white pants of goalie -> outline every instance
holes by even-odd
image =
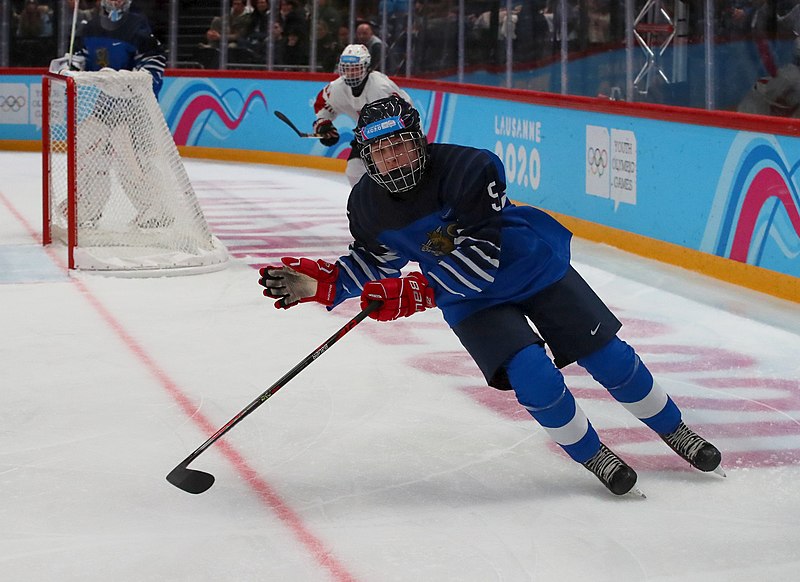
[[[152,135],[154,132],[140,132],[140,136],[135,138],[129,127],[128,119],[138,117],[139,121],[144,117],[135,100],[125,100],[125,103],[115,103],[114,111],[119,113],[101,119],[92,113],[80,122],[77,143],[77,189],[78,223],[82,228],[90,228],[102,219],[104,210],[114,192],[123,192],[132,209],[128,220],[141,228],[155,228],[169,225],[174,217],[161,196],[156,195],[166,175],[162,168],[155,144],[142,139],[141,135]],[[112,188],[112,180],[116,180],[119,188]],[[120,220],[119,211],[115,211],[115,221]]]

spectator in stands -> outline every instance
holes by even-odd
[[[553,51],[557,53],[560,49],[561,37],[561,15],[562,5],[559,0],[547,0],[544,14],[548,21],[552,37]],[[579,2],[576,0],[566,0],[567,42],[574,41],[577,37],[580,19]]]
[[[379,4],[382,0],[360,0],[356,6],[355,21],[357,25],[363,22],[372,23],[374,30],[377,30],[377,25],[376,23],[380,21]],[[427,4],[432,4],[433,2],[428,1]]]
[[[282,64],[287,66],[288,70],[296,70],[308,66],[309,62],[308,54],[300,32],[295,28],[288,31],[285,35],[285,41],[283,45],[283,53]]]
[[[250,49],[259,60],[263,61],[266,54],[267,41],[269,34],[270,7],[268,0],[255,0],[255,5],[254,9],[248,16],[250,21],[249,30],[245,43],[246,47]]]
[[[607,44],[610,40],[610,14],[608,0],[589,0],[588,5],[588,40],[590,44]]]
[[[499,11],[498,40],[504,42],[509,36],[512,40],[516,40],[516,27],[522,7],[521,5],[516,5],[512,7],[510,15],[505,6],[502,6]]]
[[[318,20],[326,23],[328,30],[331,35],[334,35],[343,21],[341,12],[331,5],[328,0],[318,0]],[[337,59],[339,54],[337,51]]]
[[[280,11],[277,18],[281,25],[284,35],[288,36],[290,32],[296,32],[299,40],[304,44],[307,34],[307,24],[302,12],[299,8],[298,0],[281,0],[280,7]]]
[[[415,50],[416,71],[440,71],[445,69],[454,68],[457,64],[457,11],[451,11],[446,2],[427,6],[425,13],[418,26]]]
[[[508,17],[508,12],[504,4],[498,8],[498,17],[497,40],[505,42],[507,36],[511,36],[512,40],[516,38],[516,27],[522,7],[521,5],[517,5],[512,8],[511,14],[511,18]],[[492,11],[485,11],[476,16],[472,22],[474,28],[478,30],[487,30],[491,29]]]
[[[320,19],[317,24],[317,64],[321,72],[335,72],[337,65],[340,52],[337,39],[330,31],[327,21]]]
[[[48,5],[39,5],[37,0],[25,0],[20,7],[19,13],[12,11],[12,20],[10,30],[13,35],[11,60],[14,65],[33,67],[46,66],[55,51],[55,38],[53,34],[53,24],[52,13]]]
[[[247,38],[251,23],[249,15],[245,11],[245,0],[231,0],[231,5],[230,14],[228,20],[228,46],[233,48],[239,46],[239,41]],[[210,27],[206,33],[206,43],[200,45],[205,48],[219,48],[222,35],[222,18],[218,16],[213,18]]]
[[[331,35],[335,35],[340,26],[344,23],[344,18],[339,10],[333,6],[329,0],[319,0],[319,6],[317,14],[318,19],[325,22]]]
[[[375,35],[373,25],[367,22],[362,22],[357,25],[355,34],[356,38],[356,42],[362,44],[368,48],[371,58],[372,70],[381,71],[381,58],[383,53],[384,47],[383,41],[379,37]],[[389,68],[388,62],[386,65]]]
[[[21,13],[18,18],[16,30],[16,37],[22,39],[43,38],[50,37],[53,35],[52,14],[48,5],[39,5],[37,0],[26,0]]]
[[[268,42],[272,42],[272,62],[276,64],[282,64],[287,58],[283,55],[286,51],[286,39],[283,34],[283,28],[281,27],[281,23],[276,20],[276,21],[272,23],[272,36]]]
[[[387,11],[387,18],[386,29],[381,29],[381,36],[384,41],[387,61],[386,74],[395,74],[400,63],[404,63],[406,51],[406,30],[408,23],[409,0],[382,0],[380,5],[381,11],[380,21],[383,22],[382,17],[383,10]]]
[[[514,42],[514,61],[519,62],[530,62],[547,57],[552,48],[547,20],[540,9],[545,3],[533,5],[526,2],[520,12],[516,28],[516,38]],[[617,0],[595,0],[607,6],[608,2]],[[590,12],[589,18],[593,17]]]
[[[336,32],[338,53],[340,54],[350,43],[350,30],[348,26],[343,24],[339,26]]]

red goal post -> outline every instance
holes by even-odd
[[[150,74],[143,72],[106,70],[98,72],[45,73],[42,80],[43,245],[56,243],[66,245],[68,268],[128,276],[145,276],[195,273],[224,268],[229,257],[226,249],[210,230],[154,94]]]

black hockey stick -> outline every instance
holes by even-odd
[[[292,122],[286,115],[281,112],[276,110],[274,112],[275,116],[285,123],[301,138],[319,138],[323,136],[315,133],[305,133],[300,131]]]
[[[382,301],[371,301],[366,307],[320,346],[306,357],[223,426],[198,448],[172,470],[165,478],[173,485],[189,493],[196,494],[203,493],[211,487],[215,480],[214,476],[206,472],[188,468],[188,465],[213,444],[217,440],[267,400],[304,369],[382,304]]]

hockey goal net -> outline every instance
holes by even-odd
[[[123,275],[157,275],[201,272],[225,267],[228,251],[210,231],[154,94],[150,75],[146,72],[103,71],[71,73],[67,75],[46,74],[43,78],[43,243],[53,242],[66,244],[69,268],[105,272]]]

